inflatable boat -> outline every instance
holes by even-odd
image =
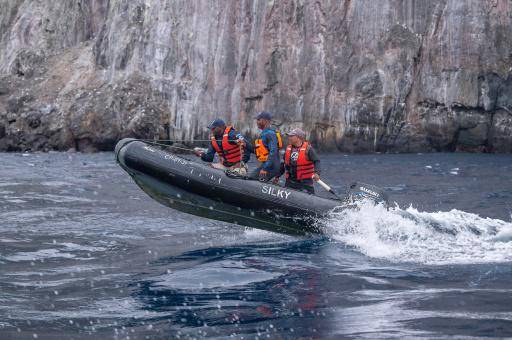
[[[123,139],[116,144],[115,153],[117,162],[133,179],[138,186],[151,197],[162,204],[180,211],[199,216],[255,228],[295,235],[301,235],[322,232],[322,219],[335,209],[352,209],[358,200],[369,199],[377,203],[388,203],[385,194],[377,187],[361,183],[352,184],[342,199],[330,199],[264,182],[228,176],[225,172],[167,151],[157,146],[135,139]]]

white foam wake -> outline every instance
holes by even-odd
[[[428,264],[452,264],[475,263],[507,262],[512,261],[512,223],[496,219],[484,218],[474,214],[456,210],[445,212],[421,212],[411,207],[405,210],[396,207],[388,210],[382,206],[376,206],[370,203],[361,203],[358,209],[333,212],[327,223],[328,234],[333,240],[340,241],[355,248],[370,257],[381,258],[396,262],[416,262]]]

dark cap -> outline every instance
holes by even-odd
[[[296,136],[301,138],[304,139],[306,134],[305,133],[304,131],[299,128],[296,128],[286,133],[286,135],[291,136]]]
[[[225,122],[221,119],[217,118],[218,119],[214,119],[208,126],[208,129],[212,129],[216,127],[220,127],[225,126]]]
[[[259,113],[258,114],[255,118],[256,119],[265,119],[270,121],[272,118],[272,114],[268,112],[264,111],[263,111]]]

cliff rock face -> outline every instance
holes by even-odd
[[[126,137],[197,140],[209,135],[204,127],[216,116],[221,116],[249,135],[257,133],[253,117],[258,110],[274,112],[274,123],[284,129],[302,126],[316,145],[324,149],[351,152],[471,151],[512,152],[512,0],[362,0],[354,1],[252,0],[211,1],[131,0],[0,0],[0,150],[65,150],[72,147],[85,151],[110,150],[118,139]]]

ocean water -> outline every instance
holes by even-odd
[[[327,235],[298,238],[237,226],[184,214],[159,205],[143,193],[115,163],[111,153],[89,155],[51,153],[47,154],[0,154],[0,339],[106,339],[233,338],[237,339],[342,338],[425,338],[512,337],[512,155],[461,154],[357,155],[322,155],[323,179],[341,193],[350,181],[358,180],[385,188],[394,204],[390,210],[362,203],[358,210],[337,212],[330,215]]]

